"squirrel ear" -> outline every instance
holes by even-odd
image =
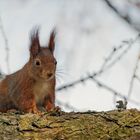
[[[48,47],[53,54],[55,47],[55,38],[56,30],[54,29],[51,33],[49,40]]]
[[[33,57],[37,55],[40,51],[40,47],[39,36],[39,28],[35,29],[34,28],[31,32],[31,39],[30,37],[31,41],[30,48],[30,53]]]

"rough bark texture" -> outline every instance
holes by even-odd
[[[17,112],[18,113],[1,113],[0,116],[0,140],[8,140],[6,139],[13,140],[48,140],[68,140],[66,139],[75,140],[101,140],[99,139],[108,140],[140,140],[140,111],[139,111],[135,109],[131,109],[129,110],[117,111],[117,110],[105,112],[93,112],[77,113],[71,112],[73,113],[55,112],[45,113],[41,116],[33,114],[21,114]]]

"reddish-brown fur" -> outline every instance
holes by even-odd
[[[23,68],[16,72],[10,75],[6,76],[6,78],[0,82],[0,110],[1,112],[5,112],[11,109],[16,109],[21,111],[35,113],[39,113],[38,107],[43,107],[48,111],[54,108],[55,106],[55,77],[56,65],[56,61],[53,55],[55,45],[54,38],[55,40],[55,35],[54,31],[51,33],[48,45],[48,47],[42,47],[40,46],[38,29],[34,30],[31,35],[30,50],[30,57],[29,61],[25,64]]]

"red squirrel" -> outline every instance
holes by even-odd
[[[50,35],[49,42],[47,48],[46,46],[44,47],[40,46],[39,35],[39,29],[35,29],[31,31],[30,46],[30,56],[29,60],[23,67],[23,68],[12,74],[5,76],[7,77],[0,82],[0,111],[2,112],[6,112],[11,109],[17,109],[17,110],[29,113],[39,113],[39,107],[44,107],[46,111],[49,111],[55,108],[55,78],[56,66],[57,62],[53,54],[54,53],[55,45],[55,31],[53,31]]]

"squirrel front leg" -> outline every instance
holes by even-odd
[[[55,106],[55,95],[53,91],[53,94],[49,94],[45,97],[44,102],[44,107],[46,110],[47,111],[55,110],[56,111],[61,111],[61,108],[59,106]]]
[[[40,113],[38,109],[37,108],[34,95],[33,95],[31,91],[27,91],[26,89],[26,93],[24,90],[24,92],[22,91],[18,96],[13,94],[12,99],[12,100],[17,108],[21,111],[28,113],[34,113],[39,114]]]
[[[50,111],[55,108],[55,97],[54,93],[52,94],[48,94],[44,99],[44,108],[47,110],[45,111]]]
[[[19,105],[18,103],[19,107],[19,111],[20,110],[27,113],[32,113],[39,114],[40,112],[37,108],[35,100],[32,94],[30,98],[30,96],[26,96],[22,98],[19,100]]]

